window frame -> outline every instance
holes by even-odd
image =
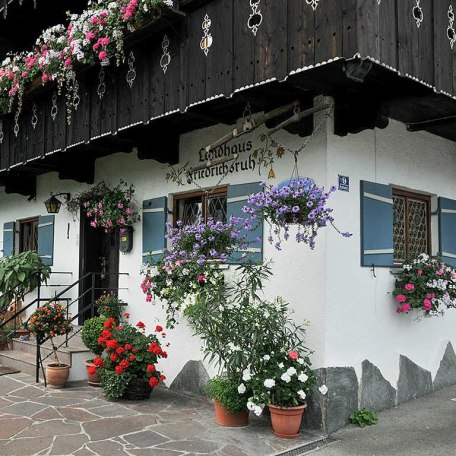
[[[432,203],[432,196],[428,194],[419,193],[394,187],[392,189],[393,207],[394,205],[394,198],[396,196],[405,198],[404,216],[406,221],[408,221],[408,202],[409,199],[414,199],[420,201],[425,202],[427,213],[426,221],[427,229],[427,252],[422,252],[432,256],[432,221],[431,217]],[[409,235],[408,222],[405,228],[405,237],[404,241],[407,254],[409,250]],[[397,252],[393,252],[393,261],[395,265],[399,265],[403,263],[404,260],[397,259],[395,256]],[[394,209],[393,212],[393,247],[394,245],[394,221],[395,223],[394,214]]]
[[[38,251],[38,242],[39,216],[34,216],[36,217],[31,217],[24,219],[17,220],[16,224],[18,228],[17,231],[18,239],[17,246],[17,253],[22,253],[28,251]],[[36,224],[36,233],[35,240],[36,242],[35,249],[32,250],[24,248],[24,237],[23,226],[27,224],[32,224],[32,223]]]
[[[202,217],[205,224],[207,221],[207,198],[208,196],[206,190],[194,190],[173,195],[173,207],[172,212],[173,222],[173,226],[177,228],[178,212],[178,205],[180,201],[188,199],[193,198],[201,197],[202,203],[203,212]],[[228,186],[223,186],[216,188],[210,192],[210,196],[225,196],[228,201]]]

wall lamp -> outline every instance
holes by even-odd
[[[47,200],[44,203],[49,214],[55,214],[59,213],[60,208],[62,204],[62,202],[56,197],[59,196],[63,196],[66,202],[70,200],[71,194],[69,193],[63,193],[53,194],[51,191],[51,197]]]

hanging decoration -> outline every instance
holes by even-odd
[[[20,112],[18,109],[15,114],[14,121],[14,127],[13,129],[15,137],[17,137],[19,133],[20,128],[19,125],[19,120]]]
[[[55,90],[52,97],[52,102],[51,115],[53,122],[54,122],[58,112],[57,99],[57,93]]]
[[[259,8],[261,0],[250,0],[250,5],[252,8],[252,12],[250,15],[248,22],[248,26],[249,28],[252,32],[255,37],[262,22],[263,18],[263,16],[260,11]]]
[[[3,142],[4,137],[3,126],[3,120],[0,120],[0,144],[4,143]]]
[[[166,74],[167,69],[171,61],[171,57],[168,50],[170,43],[168,38],[166,34],[163,36],[162,45],[162,49],[163,53],[161,58],[160,61],[160,65],[162,69],[164,74]]]
[[[306,0],[307,4],[311,6],[314,11],[315,11],[318,6],[320,0]]]
[[[128,84],[130,88],[131,89],[136,78],[135,59],[135,57],[133,51],[130,51],[128,59],[128,67],[129,67],[126,78]]]
[[[32,116],[31,123],[34,130],[35,130],[38,123],[37,108],[38,110],[36,103],[33,103],[32,110]]]
[[[203,21],[202,26],[204,33],[200,43],[200,47],[206,56],[207,57],[210,48],[212,44],[213,40],[212,36],[210,32],[211,23],[211,19],[209,18],[208,14],[206,14]]]
[[[454,14],[453,7],[451,4],[449,7],[448,14],[449,24],[447,30],[447,36],[449,40],[451,49],[453,49],[454,45],[456,41],[456,32],[454,26],[454,21],[455,17]]]
[[[414,19],[415,19],[417,28],[420,28],[422,22],[424,17],[423,10],[420,5],[420,1],[422,0],[416,0],[416,6],[413,7],[412,12]]]
[[[99,76],[99,83],[97,89],[97,95],[99,96],[100,100],[103,98],[106,92],[105,75],[105,70],[103,66],[100,67]]]

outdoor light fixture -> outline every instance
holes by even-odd
[[[56,197],[59,196],[64,196],[66,202],[70,200],[70,193],[59,193],[54,195],[51,191],[51,197],[47,200],[44,203],[49,214],[55,214],[59,213],[60,208],[62,204],[62,202]]]

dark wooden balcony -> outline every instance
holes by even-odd
[[[91,182],[95,158],[118,151],[130,152],[136,146],[139,158],[152,158],[164,162],[177,162],[179,133],[221,122],[229,125],[242,115],[247,101],[254,111],[269,110],[298,99],[304,108],[310,105],[314,96],[321,94],[334,96],[336,104],[336,133],[342,135],[376,127],[385,127],[390,117],[409,124],[409,129],[423,129],[456,141],[456,81],[454,76],[456,44],[451,42],[450,0],[421,0],[419,11],[415,0],[345,0],[317,1],[315,11],[307,0],[262,0],[257,4],[262,18],[255,35],[248,24],[253,12],[249,2],[244,0],[181,1],[184,14],[173,13],[131,35],[126,43],[127,53],[133,52],[136,76],[131,88],[127,83],[128,65],[105,69],[104,86],[100,84],[100,67],[85,69],[78,74],[80,89],[80,104],[74,112],[71,125],[66,123],[64,94],[52,100],[55,89],[50,87],[27,94],[17,136],[13,132],[14,120],[12,116],[3,118],[3,141],[0,147],[0,181],[10,191],[31,192],[15,185],[17,173],[25,173],[33,182],[33,176],[52,170],[59,172],[60,177]],[[213,41],[206,54],[199,46],[203,36],[202,24],[206,15],[212,20],[209,32]],[[307,120],[293,130],[303,135],[309,132]],[[171,57],[165,72],[160,62],[167,50]],[[166,51],[162,46],[165,33],[170,41]],[[54,121],[51,116],[52,107],[58,108]]]

